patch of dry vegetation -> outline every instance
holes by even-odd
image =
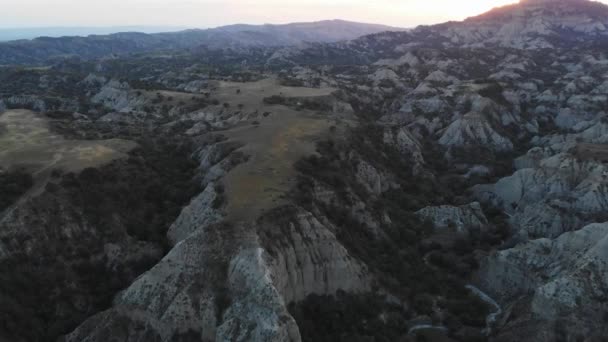
[[[0,132],[0,165],[7,170],[21,169],[33,175],[34,179],[38,184],[43,185],[50,174],[55,169],[67,172],[77,172],[89,167],[95,167],[106,164],[116,159],[125,158],[128,152],[137,146],[134,142],[120,139],[98,140],[69,140],[52,132],[49,128],[47,119],[29,110],[9,110],[0,116],[0,124],[3,128]]]
[[[224,180],[226,189],[228,218],[237,221],[254,219],[263,212],[284,203],[284,194],[295,185],[297,174],[293,166],[298,160],[315,152],[315,143],[332,134],[331,127],[336,123],[332,121],[331,113],[320,113],[305,109],[299,110],[280,104],[268,103],[265,98],[275,96],[313,99],[330,96],[335,90],[331,88],[320,89],[282,86],[274,78],[248,83],[219,82],[215,87],[214,95],[223,103],[234,104],[238,103],[243,110],[259,113],[255,121],[239,125],[223,133],[230,139],[244,144],[240,151],[250,156],[249,160],[230,171]]]

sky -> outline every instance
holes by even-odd
[[[268,23],[281,23],[338,19],[385,24],[400,27],[412,27],[422,24],[432,24],[452,20],[460,20],[470,16],[482,13],[494,7],[516,2],[517,0],[328,0],[0,0],[0,28],[28,27],[79,26],[171,26],[205,28],[237,23],[261,24]]]
[[[84,26],[172,26],[205,28],[237,23],[261,24],[266,23],[281,23],[337,19],[378,23],[402,27],[411,27],[421,24],[431,24],[451,20],[456,20],[480,13],[495,6],[516,2],[518,0],[469,0],[463,1],[445,0],[245,0],[0,0],[0,27],[6,28],[21,27]]]

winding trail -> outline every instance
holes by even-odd
[[[486,328],[482,331],[486,336],[490,334],[492,330],[492,325],[496,322],[498,318],[502,313],[502,309],[500,305],[492,298],[484,292],[478,288],[472,285],[467,285],[466,288],[470,290],[474,294],[480,298],[481,300],[494,307],[495,311],[489,314],[486,318]]]
[[[494,308],[494,311],[486,316],[486,328],[482,330],[482,333],[487,336],[491,335],[493,325],[498,319],[503,312],[502,307],[492,298],[487,294],[474,285],[469,284],[464,287],[469,290],[480,299]],[[444,326],[435,326],[426,324],[422,324],[413,326],[408,332],[408,334],[412,334],[418,330],[430,329],[437,330],[441,330],[447,332],[448,328]],[[438,268],[430,262],[429,258],[432,251],[423,256],[424,263],[428,266],[437,271],[438,271]]]
[[[492,306],[495,310],[491,313],[486,316],[486,328],[482,330],[482,333],[487,336],[491,334],[492,330],[492,325],[496,322],[498,318],[503,312],[501,306],[492,298],[484,292],[475,286],[471,284],[464,286],[483,301]],[[411,327],[408,331],[409,336],[420,330],[438,330],[446,333],[450,330],[446,327],[441,325],[421,324]]]
[[[412,334],[419,330],[439,330],[443,332],[448,332],[448,328],[444,326],[436,326],[428,324],[420,324],[412,327],[408,330],[408,334]]]

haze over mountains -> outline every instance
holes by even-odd
[[[600,342],[608,335],[608,6],[585,0],[525,0],[464,20],[400,31],[391,28],[336,21],[275,26],[236,26],[150,35],[131,33],[81,38],[42,39],[0,45],[0,58],[6,66],[0,67],[0,341],[116,342],[250,342],[421,341],[444,342]]]
[[[187,27],[153,26],[117,26],[115,27],[41,27],[31,28],[27,27],[17,28],[0,28],[0,42],[15,40],[32,39],[39,37],[53,37],[57,38],[65,36],[77,36],[100,35],[104,35],[122,32],[132,32],[151,33],[170,32],[188,29]]]
[[[147,34],[136,32],[129,32],[83,37],[63,37],[57,38],[43,37],[27,41],[19,41],[0,43],[0,64],[30,64],[43,63],[49,59],[71,57],[98,58],[110,55],[178,49],[208,48],[217,49],[248,47],[264,47],[291,46],[309,42],[326,43],[353,39],[365,35],[390,30],[400,30],[387,26],[349,22],[340,20],[309,23],[297,23],[282,25],[233,25],[204,30],[196,29],[177,32],[169,32],[154,34]]]

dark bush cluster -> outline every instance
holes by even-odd
[[[2,211],[11,205],[33,185],[33,179],[30,174],[23,170],[15,170],[17,171],[6,172],[4,173],[0,172],[0,212]]]
[[[490,99],[501,105],[505,106],[510,109],[512,106],[506,99],[503,94],[504,89],[499,83],[495,82],[490,82],[487,86],[480,90],[479,89],[479,94],[482,96]]]
[[[458,197],[465,185],[451,184],[453,179],[440,177],[430,178],[424,175],[413,175],[410,159],[383,143],[383,129],[373,125],[364,125],[357,129],[344,141],[324,141],[317,144],[317,155],[305,158],[295,164],[300,176],[294,196],[300,205],[313,212],[319,212],[330,220],[336,227],[336,236],[352,255],[365,263],[379,282],[379,287],[388,290],[410,304],[411,315],[434,315],[433,304],[436,298],[448,298],[442,305],[447,309],[454,333],[466,329],[481,330],[488,308],[464,288],[471,273],[478,267],[474,254],[475,249],[480,248],[482,237],[492,243],[501,238],[489,233],[462,237],[446,244],[432,243],[435,233],[429,223],[422,221],[413,213],[423,207],[448,203]],[[354,333],[361,325],[357,323],[359,318],[333,312],[330,306],[340,299],[310,298],[303,305],[315,308],[298,311],[296,317],[305,339],[319,341],[361,340],[366,341],[399,341],[402,331],[393,331],[390,336],[383,336],[387,328]],[[379,194],[371,194],[359,184],[356,174],[358,159],[352,155],[357,155],[380,170],[385,170],[395,176],[398,186]],[[353,203],[363,202],[380,224],[380,233],[370,227],[352,212]],[[330,203],[317,200],[314,189],[319,184],[334,191],[336,198]],[[372,315],[366,321],[371,321],[378,307],[370,304],[358,308],[357,315]],[[382,219],[385,215],[391,218],[389,222]],[[400,317],[402,325],[407,319]],[[322,323],[315,320],[322,316]],[[363,296],[355,300],[367,300]],[[323,303],[331,303],[325,308]],[[319,326],[328,328],[319,330]],[[458,340],[464,339],[451,336]]]
[[[195,176],[198,164],[190,159],[191,151],[188,144],[180,144],[178,139],[140,138],[139,147],[128,157],[98,168],[88,168],[79,173],[62,174],[56,171],[45,190],[30,206],[33,214],[28,217],[29,230],[44,232],[44,237],[34,239],[26,235],[18,235],[4,241],[18,250],[31,242],[35,248],[29,254],[22,252],[0,262],[0,340],[22,341],[54,341],[57,337],[70,331],[88,317],[108,307],[114,295],[133,281],[136,277],[156,263],[168,246],[165,235],[168,228],[191,198],[201,190]],[[3,201],[9,192],[16,195],[31,186],[31,176],[19,173],[1,176]],[[105,256],[104,246],[109,243],[121,245],[126,254],[141,247],[146,253],[132,255],[131,259],[116,261],[111,268]],[[64,230],[71,225],[80,225],[80,229],[67,235]]]
[[[61,185],[71,192],[76,204],[83,207],[87,216],[97,227],[112,226],[117,214],[131,236],[144,241],[164,242],[166,230],[177,216],[185,204],[200,191],[200,187],[194,179],[197,163],[189,158],[189,151],[177,145],[163,145],[151,139],[141,142],[145,145],[133,152],[131,157],[125,161],[119,161],[100,169],[91,168],[83,170],[80,174],[69,174],[64,176]]]
[[[285,97],[278,95],[272,95],[274,96],[266,97],[262,100],[265,104],[270,105],[279,105],[287,103]]]
[[[303,342],[387,342],[404,341],[409,328],[403,322],[409,319],[409,312],[398,304],[389,304],[383,296],[375,295],[352,295],[340,292],[335,296],[324,296],[312,295],[299,304],[293,304],[289,306],[289,311],[296,320],[300,329]]]

